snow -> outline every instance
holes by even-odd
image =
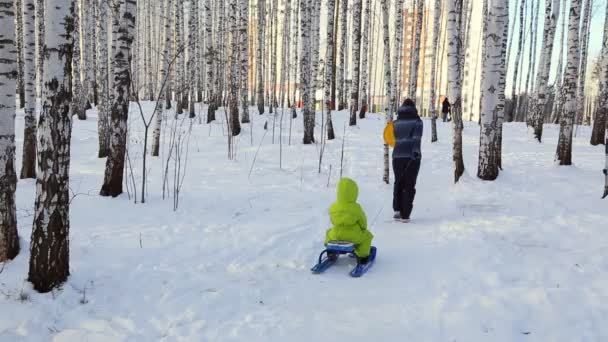
[[[326,210],[333,199],[340,172],[341,136],[349,115],[345,111],[334,116],[337,140],[328,142],[320,175],[318,171],[318,145],[301,145],[301,116],[293,122],[292,146],[287,145],[288,118],[285,114],[282,170],[279,166],[278,121],[273,145],[271,121],[249,178],[249,170],[263,135],[264,118],[252,108],[253,134],[247,124],[237,142],[236,161],[227,160],[224,114],[218,111],[218,121],[210,125],[194,123],[186,177],[178,211],[174,213],[172,199],[162,200],[160,159],[149,157],[149,196],[146,204],[133,204],[125,194],[117,199],[98,197],[106,161],[97,158],[97,127],[95,111],[89,111],[89,121],[73,121],[71,188],[75,195],[71,207],[70,251],[72,275],[62,289],[49,294],[37,294],[26,280],[36,182],[28,180],[18,182],[17,205],[22,252],[14,261],[4,264],[0,280],[0,341],[334,341],[337,335],[344,341],[608,341],[608,237],[605,233],[608,201],[601,201],[604,155],[602,148],[588,146],[589,128],[579,127],[573,154],[575,167],[557,167],[554,162],[558,126],[546,126],[544,144],[535,143],[524,124],[505,124],[504,169],[496,182],[482,182],[475,177],[480,130],[475,123],[465,123],[464,153],[467,172],[459,184],[452,184],[450,125],[439,122],[439,143],[430,144],[430,122],[426,121],[422,162],[412,224],[392,223],[391,186],[382,183],[382,116],[372,114],[347,131],[343,175],[354,178],[360,185],[360,202],[366,211],[379,253],[373,268],[359,280],[348,276],[354,261],[345,258],[323,275],[312,275],[309,271],[321,250],[325,231],[329,226]],[[141,176],[141,122],[137,113],[131,113],[130,153],[138,184]],[[23,115],[17,116],[17,166],[21,161]]]

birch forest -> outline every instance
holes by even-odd
[[[443,190],[464,193],[500,193],[505,186],[528,192],[536,185],[522,179],[539,179],[552,172],[568,179],[586,179],[594,195],[580,200],[602,206],[604,215],[598,226],[606,227],[606,202],[598,199],[608,197],[608,15],[607,0],[0,0],[0,263],[0,283],[4,272],[17,272],[32,293],[67,292],[72,278],[82,280],[86,295],[104,283],[78,277],[85,262],[76,258],[93,252],[79,245],[81,239],[106,236],[105,227],[83,233],[83,220],[120,222],[118,234],[138,249],[164,246],[162,235],[183,234],[167,217],[185,212],[199,215],[188,222],[200,226],[226,206],[232,210],[207,229],[210,233],[240,219],[248,210],[269,211],[292,204],[313,211],[318,200],[329,206],[329,195],[314,195],[309,207],[304,199],[307,187],[332,191],[340,177],[371,177],[359,189],[371,228],[383,214],[378,193],[392,193],[391,146],[382,138],[385,127],[393,125],[403,101],[412,99],[424,124],[422,173],[442,172]],[[552,197],[578,197],[568,182],[545,176],[564,193],[535,195],[539,207]],[[498,214],[503,206],[478,199],[481,204],[453,204],[464,217],[473,207]],[[261,190],[246,190],[253,184],[292,191],[293,196],[281,201]],[[165,230],[158,236],[135,223],[142,216],[154,217]],[[251,225],[298,224],[288,213],[263,224],[251,218]],[[248,248],[237,243],[241,231],[232,231],[223,248]],[[249,242],[269,249],[280,235]],[[133,268],[146,266],[147,253],[139,259],[125,259]],[[227,266],[231,273],[248,266],[240,259]],[[104,205],[114,206],[101,217],[91,214]],[[219,292],[210,282],[204,296]],[[546,149],[551,156],[544,159],[537,156]],[[242,258],[265,257],[262,252]],[[276,271],[290,266],[287,260]],[[546,215],[569,216],[567,212]]]

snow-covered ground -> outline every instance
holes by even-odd
[[[467,122],[464,135],[466,174],[458,185],[452,183],[450,124],[439,123],[439,143],[430,144],[430,122],[426,121],[422,163],[412,224],[392,223],[391,186],[382,183],[382,116],[371,115],[346,133],[343,175],[356,179],[360,187],[360,202],[366,211],[379,253],[375,266],[360,280],[347,276],[354,261],[345,259],[321,276],[308,272],[322,248],[324,232],[329,226],[326,210],[335,197],[335,186],[340,174],[341,140],[348,113],[336,113],[334,125],[338,139],[327,144],[320,174],[318,170],[318,145],[301,145],[301,117],[293,121],[293,141],[288,145],[289,116],[285,114],[282,169],[279,165],[278,121],[272,145],[272,120],[264,137],[264,116],[253,115],[254,131],[247,124],[237,141],[236,160],[228,160],[223,118],[210,125],[193,124],[186,177],[178,210],[174,213],[172,198],[162,200],[162,167],[159,158],[150,158],[148,203],[135,204],[125,195],[115,199],[97,196],[103,177],[105,161],[97,158],[97,129],[94,111],[89,120],[73,122],[71,188],[76,196],[72,201],[70,241],[71,276],[62,289],[44,295],[36,293],[26,281],[35,190],[34,181],[19,181],[17,197],[19,228],[23,250],[16,260],[5,264],[0,275],[0,341],[370,341],[608,341],[608,201],[601,201],[603,157],[602,147],[588,146],[589,128],[579,128],[573,152],[575,167],[558,167],[553,163],[558,127],[547,125],[543,145],[533,142],[524,124],[505,124],[504,171],[494,183],[476,179],[479,128]],[[141,128],[139,116],[132,112],[131,157],[139,190],[141,163]],[[23,118],[18,116],[17,165],[20,165]]]

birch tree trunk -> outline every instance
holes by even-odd
[[[453,149],[454,179],[456,183],[464,173],[464,167],[462,147],[462,133],[463,129],[462,114],[462,74],[461,70],[462,66],[462,36],[461,32],[462,28],[462,20],[463,0],[455,0],[453,1],[448,1],[448,22],[447,26],[448,52],[448,80],[449,86],[448,93],[448,97],[451,101],[452,106],[453,136]]]
[[[384,62],[384,73],[385,85],[387,104],[387,108],[385,108],[385,115],[386,123],[388,124],[393,121],[393,114],[396,109],[395,100],[395,96],[393,93],[393,89],[391,73],[391,59],[390,50],[391,50],[389,25],[390,21],[389,14],[389,0],[381,0],[383,22]],[[389,146],[385,142],[383,153],[384,164],[383,181],[388,185],[390,181],[390,169]]]
[[[327,5],[328,14],[327,19],[327,35],[326,33],[327,47],[325,61],[325,76],[324,93],[327,116],[327,140],[334,140],[335,136],[332,119],[332,81],[335,67],[334,62],[334,43],[334,34],[335,2],[340,0],[328,0]]]
[[[557,159],[560,165],[572,165],[572,148],[573,126],[577,108],[576,94],[580,62],[580,51],[579,32],[581,0],[571,0],[568,37],[568,52],[566,70],[564,84],[564,97],[565,99],[564,112],[560,121],[560,130],[557,151]]]
[[[43,75],[44,53],[44,16],[45,0],[36,0],[36,22],[37,30],[36,34],[37,38],[37,45],[36,56],[37,66],[36,64],[37,72],[37,88],[39,93],[37,93],[39,97],[42,97],[42,83]]]
[[[481,104],[480,108],[481,124],[478,170],[477,176],[483,180],[495,180],[498,176],[499,171],[498,158],[499,151],[497,146],[498,112],[504,110],[504,96],[506,67],[503,53],[503,45],[506,41],[503,36],[508,28],[508,12],[507,3],[500,0],[484,0],[483,34],[484,40],[481,91]]]
[[[95,24],[97,21],[95,14],[95,0],[82,0],[84,4],[82,11],[84,19],[81,23],[85,34],[84,38],[84,47],[85,51],[84,58],[84,79],[83,88],[89,107],[91,103],[98,104],[98,99],[95,70],[97,70],[96,59],[97,61],[96,50],[96,31]]]
[[[109,112],[110,108],[109,95],[109,85],[108,81],[109,75],[108,44],[107,18],[108,16],[108,4],[106,0],[98,0],[99,8],[99,16],[97,24],[97,37],[99,40],[97,44],[99,60],[97,74],[99,88],[98,123],[98,130],[99,150],[98,157],[103,158],[107,157],[109,152]]]
[[[72,102],[71,107],[72,115],[76,115],[79,120],[86,120],[86,102],[87,104],[86,94],[83,89],[83,84],[81,75],[82,73],[82,58],[83,54],[81,50],[81,35],[82,31],[80,9],[79,3],[82,1],[74,0],[74,6],[75,6],[73,19],[74,23],[74,29],[73,33],[74,39],[72,63]]]
[[[0,93],[0,223],[0,263],[15,258],[20,250],[17,226],[15,195],[17,180],[14,166],[15,162],[15,126],[16,104],[15,93],[18,74],[17,67],[17,49],[14,41],[15,37],[14,22],[15,8],[12,0],[1,0],[0,5],[0,39],[2,43],[0,47]]]
[[[183,99],[184,84],[183,80],[184,80],[185,48],[183,34],[183,1],[175,1],[174,4],[175,17],[174,34],[174,57],[176,60],[176,65],[173,73],[174,77],[172,78],[174,86],[173,90],[175,94],[176,107],[175,112],[176,116],[183,113],[183,109],[185,105]]]
[[[310,144],[314,143],[314,129],[315,119],[314,112],[310,107],[310,98],[311,76],[312,72],[311,67],[311,13],[314,6],[312,0],[300,0],[301,23],[301,36],[302,50],[300,63],[301,65],[301,90],[303,106],[303,113],[304,133],[303,144]]]
[[[420,62],[421,41],[421,37],[423,20],[423,16],[425,5],[424,0],[417,0],[416,13],[416,27],[414,43],[412,63],[411,62],[409,85],[409,91],[408,97],[416,103],[417,91],[418,77],[418,73]]]
[[[353,26],[353,70],[351,96],[351,109],[349,125],[352,126],[356,125],[357,114],[359,101],[360,76],[361,44],[361,34],[362,0],[354,0],[353,7],[354,11]]]
[[[24,21],[22,8],[23,8],[23,0],[14,0],[14,35],[17,51],[17,65],[18,75],[16,89],[19,96],[19,104],[20,108],[23,108],[25,104],[25,100],[24,79],[25,78],[24,71],[24,36],[23,32],[24,28]]]
[[[562,92],[563,88],[563,82],[564,48],[566,25],[567,20],[566,13],[566,7],[565,2],[563,7],[562,5],[562,27],[560,36],[559,53],[556,80],[554,84],[554,98],[553,107],[549,118],[549,122],[557,124],[562,113],[563,107],[563,96]]]
[[[201,42],[197,41],[198,31],[198,0],[191,0],[190,5],[188,41],[187,45],[189,50],[188,59],[188,64],[187,68],[188,72],[188,82],[189,118],[194,118],[196,115],[195,110],[197,83],[200,69],[197,62],[197,52]]]
[[[242,123],[250,123],[249,110],[249,100],[248,96],[249,92],[248,82],[249,66],[248,62],[249,52],[249,32],[248,28],[249,24],[249,5],[248,0],[239,0],[239,13],[240,17],[239,22],[239,33],[240,41],[239,45],[240,49],[240,80],[241,102],[242,112],[241,117]]]
[[[20,175],[20,179],[35,178],[36,174],[36,77],[36,52],[35,33],[36,29],[35,24],[35,18],[36,14],[35,7],[35,0],[24,0],[23,14],[25,27],[24,28],[25,33],[24,42],[24,85],[25,91],[23,151],[22,156],[22,166]]]
[[[228,11],[228,19],[230,34],[230,41],[229,84],[229,111],[230,133],[233,137],[239,135],[241,130],[239,119],[239,98],[238,94],[239,84],[239,62],[240,58],[239,37],[239,32],[237,16],[238,12],[237,0],[230,0]]]
[[[506,104],[506,84],[508,68],[507,60],[508,56],[507,48],[509,39],[509,2],[505,2],[504,5],[503,15],[505,16],[505,21],[503,28],[501,52],[500,51],[501,58],[500,62],[504,67],[504,71],[500,76],[499,84],[500,86],[498,96],[499,105],[497,108],[497,129],[495,146],[497,146],[496,163],[498,166],[499,170],[502,170],[502,153],[503,131],[503,125],[505,116]]]
[[[30,246],[30,258],[28,279],[39,292],[48,292],[65,282],[69,274],[69,196],[70,145],[72,125],[69,107],[71,103],[69,81],[72,66],[71,52],[74,41],[72,24],[75,8],[74,0],[53,0],[50,6],[50,0],[45,9],[45,17],[44,63],[42,109],[38,125],[38,166],[34,220]]]
[[[605,143],[605,152],[606,158],[605,167],[603,171],[603,172],[605,176],[605,182],[604,193],[602,198],[604,198],[608,197],[608,126],[606,129],[605,136],[607,137]]]
[[[585,93],[586,83],[587,65],[589,42],[590,19],[592,10],[593,2],[592,0],[585,0],[585,10],[580,34],[581,46],[581,61],[580,70],[578,78],[577,97],[577,110],[575,116],[575,124],[579,125],[582,124],[584,115],[585,101],[586,94]]]
[[[442,7],[441,0],[435,0],[433,32],[433,55],[431,63],[432,63],[430,90],[430,100],[429,107],[431,112],[432,122],[431,120],[432,130],[431,142],[435,142],[438,140],[437,133],[437,127],[436,123],[438,115],[438,107],[436,91],[436,86],[437,68],[439,48],[439,43],[441,20],[441,15]]]
[[[257,101],[256,99],[259,114],[261,115],[265,113],[264,92],[264,73],[265,73],[263,61],[264,60],[263,56],[264,52],[265,42],[264,35],[265,37],[266,13],[266,5],[265,7],[266,0],[258,0],[258,30],[257,34],[258,41],[256,57],[257,93]]]
[[[127,125],[129,109],[129,103],[131,91],[131,77],[130,68],[132,60],[132,44],[134,35],[136,8],[136,0],[125,0],[121,3],[119,15],[121,16],[117,50],[116,48],[114,59],[113,77],[114,77],[113,87],[114,95],[111,109],[110,124],[110,149],[108,157],[106,161],[106,167],[104,181],[100,193],[101,196],[109,196],[116,197],[122,193],[122,188],[124,169],[124,163],[126,151],[127,131]]]
[[[522,54],[523,50],[524,42],[524,11],[526,4],[526,0],[521,0],[519,13],[520,15],[517,54],[516,53],[515,66],[513,77],[511,94],[512,102],[512,106],[510,111],[507,115],[507,121],[512,122],[516,114],[517,109],[518,97],[516,93],[516,88]]]
[[[532,120],[535,138],[541,143],[542,138],[544,119],[544,114],[547,101],[549,76],[553,59],[552,56],[556,28],[559,17],[560,5],[560,0],[546,1],[546,7],[544,28],[543,39],[539,64],[540,67],[538,71],[536,83],[537,87],[532,105]]]
[[[398,34],[395,34],[394,39],[394,50],[393,61],[391,65],[392,69],[391,74],[392,78],[392,85],[393,89],[391,91],[395,99],[395,107],[397,107],[401,96],[401,89],[400,84],[402,83],[400,79],[402,74],[400,70],[403,63],[403,36],[404,26],[403,17],[404,19],[403,8],[404,0],[395,0],[395,11],[397,18],[396,17],[395,29]],[[398,108],[394,108],[395,111]]]
[[[206,51],[205,55],[206,69],[206,82],[207,80],[206,88],[208,107],[207,120],[207,124],[215,120],[215,112],[217,108],[216,99],[215,83],[218,76],[214,71],[215,64],[214,62],[217,58],[217,54],[213,38],[213,30],[214,24],[212,6],[212,0],[204,0],[205,8],[205,15]]]
[[[347,38],[347,32],[348,0],[337,0],[341,2],[340,4],[340,39],[339,54],[338,71],[337,80],[338,106],[338,110],[343,110],[346,106],[346,92],[345,88],[346,76],[346,60]],[[300,0],[305,1],[307,0]]]
[[[362,45],[361,52],[362,50],[361,75],[362,82],[361,93],[361,108],[359,114],[359,118],[364,119],[368,110],[369,86],[369,41],[371,21],[371,8],[372,4],[371,0],[367,0],[365,10],[365,19],[363,32],[362,39]]]
[[[172,47],[172,18],[171,11],[173,0],[166,0],[165,4],[163,23],[164,23],[163,46],[161,62],[161,67],[158,80],[157,93],[160,94],[159,99],[156,100],[155,121],[153,132],[151,150],[152,156],[159,156],[160,146],[160,138],[162,121],[164,113],[163,108],[163,100],[170,101],[170,92],[166,91],[171,87],[168,86],[170,77],[172,57],[171,55]]]
[[[604,26],[603,39],[600,66],[600,75],[598,104],[593,125],[590,143],[594,146],[604,143],[604,139],[608,136],[606,133],[608,113],[608,54],[606,53],[608,50],[608,14],[605,19]],[[608,1],[606,7],[608,11]]]

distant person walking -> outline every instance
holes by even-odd
[[[446,97],[442,103],[442,116],[443,122],[447,122],[448,120],[448,114],[451,114],[451,105],[447,97]]]
[[[423,133],[423,122],[419,116],[414,102],[410,99],[406,99],[403,104],[398,110],[398,117],[394,124],[395,146],[393,152],[393,169],[395,176],[394,192],[393,199],[394,219],[403,222],[409,222],[413,207],[413,203],[416,192],[416,184],[421,162],[421,140]]]

